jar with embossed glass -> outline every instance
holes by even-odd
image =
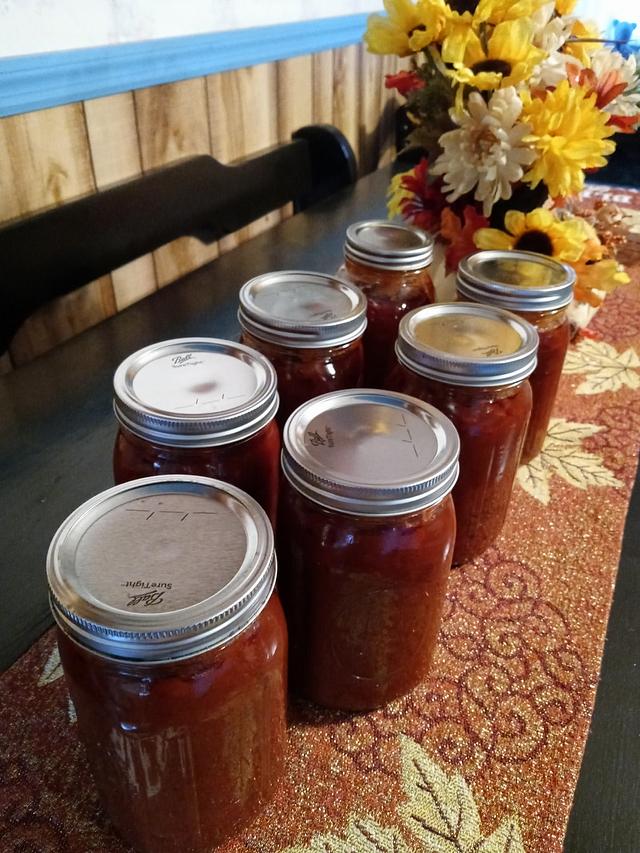
[[[368,324],[364,337],[365,364],[364,385],[368,387],[382,387],[388,370],[393,361],[394,347],[400,319],[413,308],[434,302],[434,289],[429,270],[433,255],[433,238],[421,229],[405,224],[380,220],[353,223],[347,230],[344,251],[344,263],[337,274],[358,286],[366,295]]]
[[[376,708],[411,690],[428,672],[440,623],[455,535],[455,515],[450,493],[457,478],[459,443],[455,427],[443,414],[423,402],[404,395],[372,390],[353,390],[324,395],[299,407],[285,426],[282,464],[285,479],[278,528],[279,584],[289,628],[291,681],[294,691],[323,706],[349,710]]]
[[[274,368],[262,354],[241,344],[211,338],[184,338],[157,343],[133,353],[118,368],[114,377],[114,411],[119,424],[113,455],[114,478],[116,483],[153,475],[190,474],[218,478],[237,486],[253,496],[275,523],[279,477],[280,432],[275,419],[278,406],[277,380]]]
[[[522,462],[526,463],[539,454],[544,443],[553,409],[570,337],[570,327],[567,310],[572,300],[575,272],[572,267],[543,255],[522,251],[492,251],[486,250],[468,256],[459,263],[457,278],[458,295],[463,299],[495,306],[518,314],[536,327],[539,335],[537,366],[530,379],[533,396],[533,408],[522,454]]]
[[[531,411],[532,397],[528,379],[535,367],[538,337],[534,327],[514,314],[489,306],[466,303],[439,303],[413,311],[401,323],[396,350],[398,362],[389,377],[389,387],[424,400],[445,413],[455,425],[461,439],[460,476],[452,494],[458,523],[453,562],[459,564],[478,556],[496,539],[504,525]]]
[[[266,515],[255,501],[239,489],[211,478],[177,476],[136,480],[99,494],[70,515],[53,537],[47,560],[49,590],[64,674],[77,714],[78,730],[105,811],[121,837],[139,853],[205,853],[247,825],[271,797],[282,773],[286,739],[286,679],[287,635],[284,617],[275,588],[276,570],[272,531]]]
[[[280,403],[277,418],[281,427],[297,407],[308,400],[327,392],[357,387],[362,384],[364,361],[362,337],[366,327],[366,299],[360,290],[347,282],[320,273],[299,271],[278,271],[259,276],[246,283],[241,289],[238,317],[242,330],[242,342],[259,351],[268,358],[276,370]]]

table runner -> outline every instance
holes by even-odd
[[[287,774],[275,799],[247,831],[219,849],[224,853],[502,853],[560,853],[592,712],[627,507],[635,475],[640,427],[640,263],[632,268],[632,283],[610,296],[584,335],[570,348],[550,432],[541,456],[520,470],[506,526],[496,545],[473,563],[452,571],[442,628],[430,678],[405,698],[367,714],[330,713],[303,703],[292,704]],[[84,755],[76,737],[75,713],[64,684],[53,634],[50,630],[0,678],[0,837],[6,853],[121,853],[127,849],[114,835],[100,809]]]

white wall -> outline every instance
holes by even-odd
[[[588,20],[595,21],[604,33],[613,19],[631,22],[637,22],[638,26],[634,32],[634,39],[640,38],[638,31],[640,27],[640,0],[609,0],[605,3],[601,0],[579,0],[574,14]]]
[[[194,34],[377,11],[382,5],[381,0],[1,0],[0,5],[0,56],[12,56]]]

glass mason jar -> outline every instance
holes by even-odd
[[[286,423],[282,464],[285,480],[278,528],[279,584],[290,633],[290,670],[293,689],[322,706],[355,711],[375,708],[411,690],[427,673],[439,628],[455,535],[455,515],[450,493],[458,474],[459,439],[451,422],[432,407],[404,395],[369,390],[333,392],[302,405]]]
[[[331,391],[357,387],[362,384],[364,360],[362,336],[366,326],[366,299],[360,290],[346,282],[318,273],[295,271],[279,271],[259,276],[246,283],[241,290],[238,317],[242,330],[242,342],[261,352],[268,358],[276,370],[280,403],[277,419],[281,427],[298,406],[312,398]]]
[[[172,339],[151,345],[129,356],[118,368],[114,377],[114,410],[120,426],[115,443],[113,461],[115,483],[121,483],[149,475],[191,474],[218,478],[237,486],[256,498],[275,524],[279,475],[280,433],[274,418],[279,404],[275,370],[265,357],[248,347],[228,341],[205,338]]]
[[[347,229],[344,251],[345,260],[337,275],[358,286],[366,295],[368,324],[364,336],[365,365],[364,382],[365,387],[382,387],[388,371],[394,360],[393,354],[399,323],[403,316],[411,310],[434,301],[434,290],[429,270],[433,254],[433,238],[421,229],[404,224],[381,220],[355,223]]]
[[[511,313],[488,306],[459,303],[438,303],[412,312],[401,321],[396,351],[398,362],[388,378],[390,387],[428,402],[448,416],[460,435],[460,475],[453,492],[457,523],[457,534],[453,560],[456,565],[478,556],[497,538],[504,524],[532,406],[531,388],[527,379],[535,368],[538,336],[534,327]]]
[[[205,853],[249,822],[272,795],[282,771],[286,740],[286,626],[275,588],[276,569],[271,528],[265,513],[253,499],[233,486],[205,478],[172,476],[134,481],[99,494],[70,515],[53,537],[47,560],[47,575],[63,670],[77,714],[78,728],[103,805],[118,833],[140,853]]]
[[[457,289],[461,298],[502,308],[518,314],[536,327],[539,334],[538,364],[530,379],[533,396],[533,408],[521,460],[524,464],[537,456],[543,446],[556,397],[565,357],[570,339],[570,326],[566,311],[572,300],[575,273],[572,267],[536,253],[517,251],[482,251],[466,257],[460,262],[457,277]]]

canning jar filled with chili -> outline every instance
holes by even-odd
[[[347,230],[344,251],[344,263],[337,275],[358,286],[366,295],[368,324],[364,337],[365,364],[364,383],[367,387],[382,387],[388,369],[394,360],[394,349],[399,323],[403,316],[411,310],[434,301],[434,290],[429,270],[433,254],[433,238],[421,229],[409,225],[381,220],[354,223]]]
[[[233,486],[207,478],[172,476],[134,481],[99,494],[70,515],[55,534],[47,557],[47,575],[63,670],[77,714],[78,728],[103,805],[118,833],[140,853],[204,853],[248,823],[272,795],[282,770],[286,739],[286,625],[275,587],[276,570],[272,531],[265,513],[253,499]]]
[[[155,343],[129,356],[118,368],[114,377],[114,410],[119,426],[114,448],[113,465],[116,484],[151,475],[190,474],[218,478],[241,488],[257,500],[275,524],[279,474],[280,432],[275,420],[278,405],[277,382],[274,368],[264,356],[248,347],[229,341],[205,338],[188,338]]]
[[[297,407],[308,400],[327,392],[361,386],[364,362],[362,338],[366,325],[366,300],[362,292],[353,285],[320,273],[297,271],[279,271],[259,276],[246,283],[241,290],[238,317],[242,330],[242,342],[261,352],[268,358],[276,370],[280,403],[277,419],[281,427]]]
[[[431,403],[451,419],[460,435],[460,476],[452,493],[458,522],[453,562],[457,565],[481,554],[499,535],[505,520],[531,411],[532,397],[528,378],[535,368],[538,336],[534,327],[514,314],[488,306],[464,303],[441,303],[415,310],[401,321],[396,351],[398,362],[389,377],[388,386]]]
[[[538,364],[530,379],[533,396],[533,408],[522,454],[522,462],[526,463],[539,454],[544,443],[556,396],[570,337],[570,327],[566,309],[572,301],[575,273],[571,266],[532,252],[516,251],[482,251],[466,257],[459,264],[457,276],[457,292],[464,299],[496,306],[518,314],[536,327],[539,335]]]
[[[278,527],[279,583],[290,634],[290,670],[293,689],[316,703],[336,709],[363,710],[378,707],[412,689],[427,674],[439,626],[455,536],[455,515],[450,494],[458,473],[459,440],[453,424],[433,407],[404,395],[371,390],[356,390],[330,393],[304,404],[291,416],[285,428],[282,464],[285,480]]]

